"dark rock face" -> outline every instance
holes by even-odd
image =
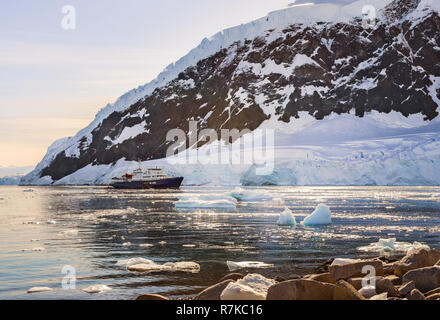
[[[59,153],[49,166],[43,169],[40,176],[50,176],[56,181],[90,164],[112,164],[123,158],[127,160],[142,161],[163,158],[172,142],[166,142],[167,131],[178,127],[188,133],[188,121],[192,119],[198,122],[198,128],[254,130],[264,121],[272,117],[287,123],[293,118],[299,118],[299,112],[307,112],[320,121],[332,113],[343,114],[355,108],[356,116],[363,117],[365,113],[374,110],[385,113],[396,111],[406,116],[413,114],[423,114],[426,120],[431,120],[438,116],[436,99],[440,98],[440,92],[434,92],[433,79],[440,76],[440,19],[437,13],[431,12],[416,22],[404,18],[417,7],[418,0],[396,0],[383,10],[386,21],[379,21],[373,30],[364,30],[360,20],[355,20],[350,23],[319,23],[308,25],[295,24],[284,30],[270,30],[254,39],[243,39],[188,68],[175,79],[122,112],[114,112],[92,132],[93,138],[88,145],[85,140],[78,156],[68,156],[63,152]],[[118,137],[125,129],[135,126],[143,129],[136,136],[117,142]],[[205,143],[199,141],[198,148]]]

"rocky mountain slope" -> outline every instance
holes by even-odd
[[[196,120],[199,128],[251,130],[270,128],[275,130],[276,176],[254,177],[251,166],[227,167],[187,166],[173,166],[187,176],[186,183],[303,184],[440,184],[440,150],[438,116],[440,100],[440,3],[434,0],[395,0],[391,1],[373,1],[378,10],[375,27],[366,30],[362,24],[362,6],[372,1],[358,1],[346,7],[328,4],[283,9],[251,23],[226,30],[202,42],[200,46],[176,63],[167,68],[156,80],[121,97],[116,103],[101,110],[93,122],[74,137],[59,140],[50,147],[46,156],[31,174],[22,179],[22,184],[85,184],[108,183],[111,177],[130,169],[140,159],[145,167],[156,163],[167,165],[162,160],[171,142],[166,141],[167,132],[177,127],[189,133],[188,120]],[[204,175],[216,176],[220,179],[205,180]],[[205,148],[200,140],[195,147]]]

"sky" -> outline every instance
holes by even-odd
[[[58,139],[74,135],[93,120],[96,113],[108,103],[112,103],[125,92],[153,80],[166,66],[177,60],[199,44],[203,38],[211,36],[221,30],[265,16],[268,12],[283,8],[294,2],[298,4],[312,1],[274,0],[116,0],[15,0],[0,2],[0,167],[36,165],[46,153],[48,146]],[[62,8],[67,5],[74,6],[76,18],[75,29],[64,29],[61,25],[67,14],[62,12]],[[354,0],[316,1],[316,2],[350,3]]]

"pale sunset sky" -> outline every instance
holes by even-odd
[[[21,166],[36,165],[45,154],[48,146],[57,139],[73,135],[92,121],[97,111],[126,92],[155,78],[160,71],[198,45],[204,37],[208,37],[225,28],[245,23],[265,15],[269,12],[285,7],[294,0],[155,0],[63,0],[16,0],[0,2],[0,166]],[[61,26],[63,15],[61,11],[64,5],[73,5],[76,10],[76,30],[64,30]],[[349,3],[353,0],[313,1]],[[300,3],[312,1],[296,1]]]

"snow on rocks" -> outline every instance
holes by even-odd
[[[297,223],[295,218],[291,211],[286,207],[284,211],[280,214],[280,216],[278,220],[278,225],[283,226],[295,226]]]
[[[102,284],[98,285],[94,285],[87,287],[81,290],[83,291],[90,294],[94,294],[103,293],[112,290],[111,288],[106,285],[101,285]]]
[[[266,298],[268,288],[276,283],[275,280],[265,278],[261,275],[257,274],[248,274],[247,276],[234,282],[230,282],[221,294],[220,299],[223,300],[265,300]]]
[[[40,293],[53,291],[53,289],[48,287],[34,287],[30,288],[27,292],[29,294],[36,293]]]
[[[270,268],[274,266],[273,264],[270,264],[262,262],[254,261],[245,261],[239,262],[227,261],[227,265],[230,271],[234,271],[239,269],[248,268]]]
[[[307,216],[302,222],[303,226],[323,225],[327,225],[332,223],[331,217],[331,213],[330,209],[327,205],[323,204],[319,204],[316,208],[311,215]]]

